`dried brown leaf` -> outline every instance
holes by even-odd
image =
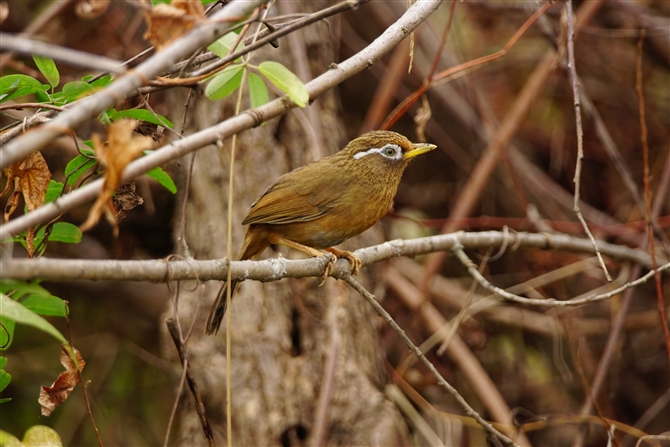
[[[18,197],[13,197],[22,192],[28,211],[33,211],[44,204],[47,189],[51,176],[47,163],[40,152],[35,152],[23,160],[11,165],[3,171],[7,179],[7,184],[1,195],[3,195],[10,189],[12,182],[14,186],[14,191],[10,201],[12,201],[12,205],[8,202],[4,217],[6,223],[15,210],[18,203]]]
[[[129,211],[143,203],[143,199],[136,194],[136,186],[134,182],[123,185],[116,190],[113,197],[113,201],[116,212],[117,221],[120,222],[124,219]]]
[[[140,134],[151,137],[154,141],[158,141],[163,136],[165,129],[164,127],[151,123],[144,121],[140,121],[135,131]]]
[[[66,400],[79,381],[79,376],[75,365],[65,344],[62,348],[60,359],[61,363],[65,367],[65,371],[61,373],[51,387],[42,386],[40,390],[40,395],[38,401],[41,406],[41,414],[48,417],[54,410],[58,406]],[[76,348],[72,347],[76,356],[79,372],[83,371],[83,369],[86,363],[83,359],[80,352]]]
[[[140,136],[133,132],[137,122],[130,120],[119,120],[108,126],[108,142],[105,146],[100,137],[96,134],[92,136],[97,159],[107,165],[104,175],[104,181],[101,193],[90,211],[87,219],[80,227],[81,231],[86,231],[93,227],[99,220],[103,212],[110,223],[114,228],[114,234],[118,235],[118,229],[116,216],[117,212],[112,199],[112,195],[120,183],[124,168],[143,151],[152,148],[153,141],[150,137]]]
[[[425,131],[427,124],[430,119],[432,115],[432,111],[425,93],[421,98],[422,102],[416,114],[414,119],[416,126],[417,142],[426,142]]]
[[[13,186],[14,190],[6,204],[4,214],[4,222],[7,222],[19,205],[19,195],[23,195],[27,211],[33,211],[43,205],[45,201],[47,189],[51,178],[51,174],[47,164],[40,152],[35,152],[23,160],[11,165],[3,171],[8,180],[5,188],[0,195],[5,195]],[[28,230],[26,241],[26,246],[29,256],[32,257],[34,252],[34,242],[35,230],[32,228]]]
[[[194,26],[205,19],[204,11],[200,0],[174,0],[171,5],[160,3],[149,10],[145,11],[145,17],[147,24],[147,31],[144,36],[156,49],[160,49],[187,32]]]

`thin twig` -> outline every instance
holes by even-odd
[[[585,232],[592,243],[602,269],[608,282],[612,281],[595,239],[590,230],[581,212],[579,201],[580,197],[582,162],[584,157],[583,144],[583,134],[579,88],[575,64],[574,47],[574,30],[573,21],[572,0],[566,0],[567,39],[568,65],[573,95],[573,104],[575,109],[575,113],[577,140],[577,151],[576,164],[574,178],[575,188],[573,209],[583,227]]]
[[[186,379],[195,401],[195,405],[204,434],[210,447],[216,447],[211,426],[208,419],[205,407],[196,382],[195,377],[191,371],[186,352],[182,342],[176,320],[173,318],[166,319],[166,325],[176,347],[180,360],[184,366],[186,371]]]
[[[666,345],[666,350],[670,366],[670,333],[668,328],[667,319],[665,312],[665,305],[662,290],[661,275],[657,268],[657,260],[655,255],[653,223],[652,214],[652,196],[650,182],[649,155],[647,128],[646,122],[645,107],[642,73],[642,63],[643,47],[645,35],[645,27],[643,26],[640,31],[637,47],[636,78],[636,88],[638,99],[641,141],[643,156],[644,182],[644,204],[645,218],[647,225],[648,247],[652,264],[652,268],[655,272],[654,276],[655,282],[658,308]]]
[[[74,358],[75,368],[78,380],[81,385],[88,416],[91,422],[99,447],[104,447],[96,424],[93,416],[88,395],[87,388],[87,384],[83,380],[81,374],[81,368],[77,365],[76,360],[76,354],[73,349],[70,326],[70,321],[67,315],[65,319],[66,323],[66,328],[69,348],[73,350],[68,349],[69,352],[71,352]]]
[[[484,56],[448,69],[432,76],[432,73],[436,66],[438,58],[434,59],[431,75],[420,87],[403,101],[391,112],[382,125],[380,129],[388,129],[393,126],[420,97],[428,90],[436,86],[453,80],[463,76],[475,70],[483,67],[489,63],[505,56],[508,52],[531,25],[545,12],[552,6],[552,2],[546,2],[519,28],[502,49],[490,55]],[[444,34],[441,44],[446,43],[446,34]],[[446,31],[449,29],[447,25]]]
[[[485,289],[510,301],[527,305],[533,305],[545,307],[571,307],[608,299],[619,294],[624,291],[631,288],[644,283],[657,274],[660,275],[661,271],[670,270],[670,263],[666,263],[659,268],[653,269],[643,276],[635,280],[627,283],[606,293],[589,295],[582,298],[563,301],[559,301],[552,298],[548,299],[534,299],[522,297],[506,291],[493,285],[483,277],[477,268],[476,264],[466,255],[462,247],[457,246],[452,251],[474,279]]]
[[[347,283],[370,303],[378,314],[380,315],[399,336],[408,347],[430,371],[436,379],[438,384],[452,396],[466,413],[469,416],[475,419],[486,431],[500,440],[504,445],[509,446],[519,447],[518,444],[493,427],[490,423],[483,419],[468,403],[452,385],[448,383],[435,367],[425,356],[409,338],[405,332],[395,321],[391,316],[378,302],[375,296],[368,291],[349,273],[345,272],[339,278]]]
[[[13,109],[17,110],[21,110],[27,108],[50,109],[48,110],[61,111],[66,110],[66,108],[49,104],[41,103],[19,103],[17,104],[7,104],[0,106],[0,111]]]
[[[0,51],[6,52],[11,51],[31,55],[38,55],[53,58],[51,59],[71,65],[88,69],[102,70],[114,73],[121,73],[125,72],[122,61],[77,50],[70,49],[59,46],[37,41],[24,37],[0,32]]]

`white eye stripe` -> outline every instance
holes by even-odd
[[[401,148],[395,144],[387,144],[380,148],[373,148],[354,154],[354,158],[359,159],[373,153],[378,153],[386,158],[394,160],[400,160],[403,156]]]

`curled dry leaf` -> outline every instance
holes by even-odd
[[[112,195],[120,183],[123,171],[127,165],[144,151],[152,147],[153,141],[150,137],[142,136],[132,133],[137,123],[131,120],[119,120],[108,126],[108,144],[104,145],[99,135],[94,134],[92,138],[97,159],[107,165],[104,175],[104,181],[101,193],[90,211],[87,219],[80,227],[81,231],[86,231],[93,227],[99,220],[103,211],[114,230],[114,234],[118,235],[117,211],[113,202]]]
[[[129,211],[143,203],[143,199],[136,194],[136,184],[133,182],[122,185],[116,190],[113,197],[113,201],[116,212],[117,221],[120,222],[124,219]]]
[[[151,123],[144,121],[140,121],[135,131],[140,134],[151,137],[155,142],[161,139],[164,133],[165,129],[164,127]]]
[[[45,160],[40,152],[35,152],[23,160],[11,165],[3,171],[8,180],[5,188],[0,195],[3,196],[8,192],[13,185],[14,189],[12,194],[7,201],[4,213],[4,222],[7,222],[18,206],[21,193],[24,198],[26,209],[30,212],[40,207],[44,204],[47,190],[51,177],[51,173]],[[26,240],[26,247],[29,257],[33,257],[34,247],[35,228],[30,228],[27,233]]]
[[[104,13],[107,9],[111,0],[79,0],[75,6],[75,13],[80,17],[86,19],[93,19],[98,17]]]
[[[425,132],[426,126],[432,115],[431,107],[425,94],[421,98],[422,102],[414,118],[414,120],[416,125],[417,141],[422,142],[426,142]]]
[[[75,365],[65,344],[62,348],[60,359],[61,363],[65,368],[65,371],[61,373],[51,387],[41,386],[40,393],[38,401],[41,406],[41,414],[48,417],[54,410],[58,406],[66,400],[79,381],[79,376]],[[82,371],[86,363],[83,359],[80,352],[76,348],[72,347],[75,354],[80,373]]]
[[[171,5],[160,3],[150,9],[145,11],[145,17],[147,24],[147,31],[144,36],[156,49],[160,49],[187,32],[194,26],[205,19],[204,11],[200,0],[173,0]]]

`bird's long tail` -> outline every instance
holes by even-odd
[[[228,283],[224,282],[221,287],[213,304],[208,315],[205,332],[208,335],[216,334],[219,329],[227,308],[227,291]],[[245,237],[244,245],[237,259],[242,260],[251,259],[265,250],[269,244],[266,238],[258,237],[254,237],[253,230],[249,229]],[[231,302],[234,297],[240,283],[240,281],[233,280],[231,283]]]

